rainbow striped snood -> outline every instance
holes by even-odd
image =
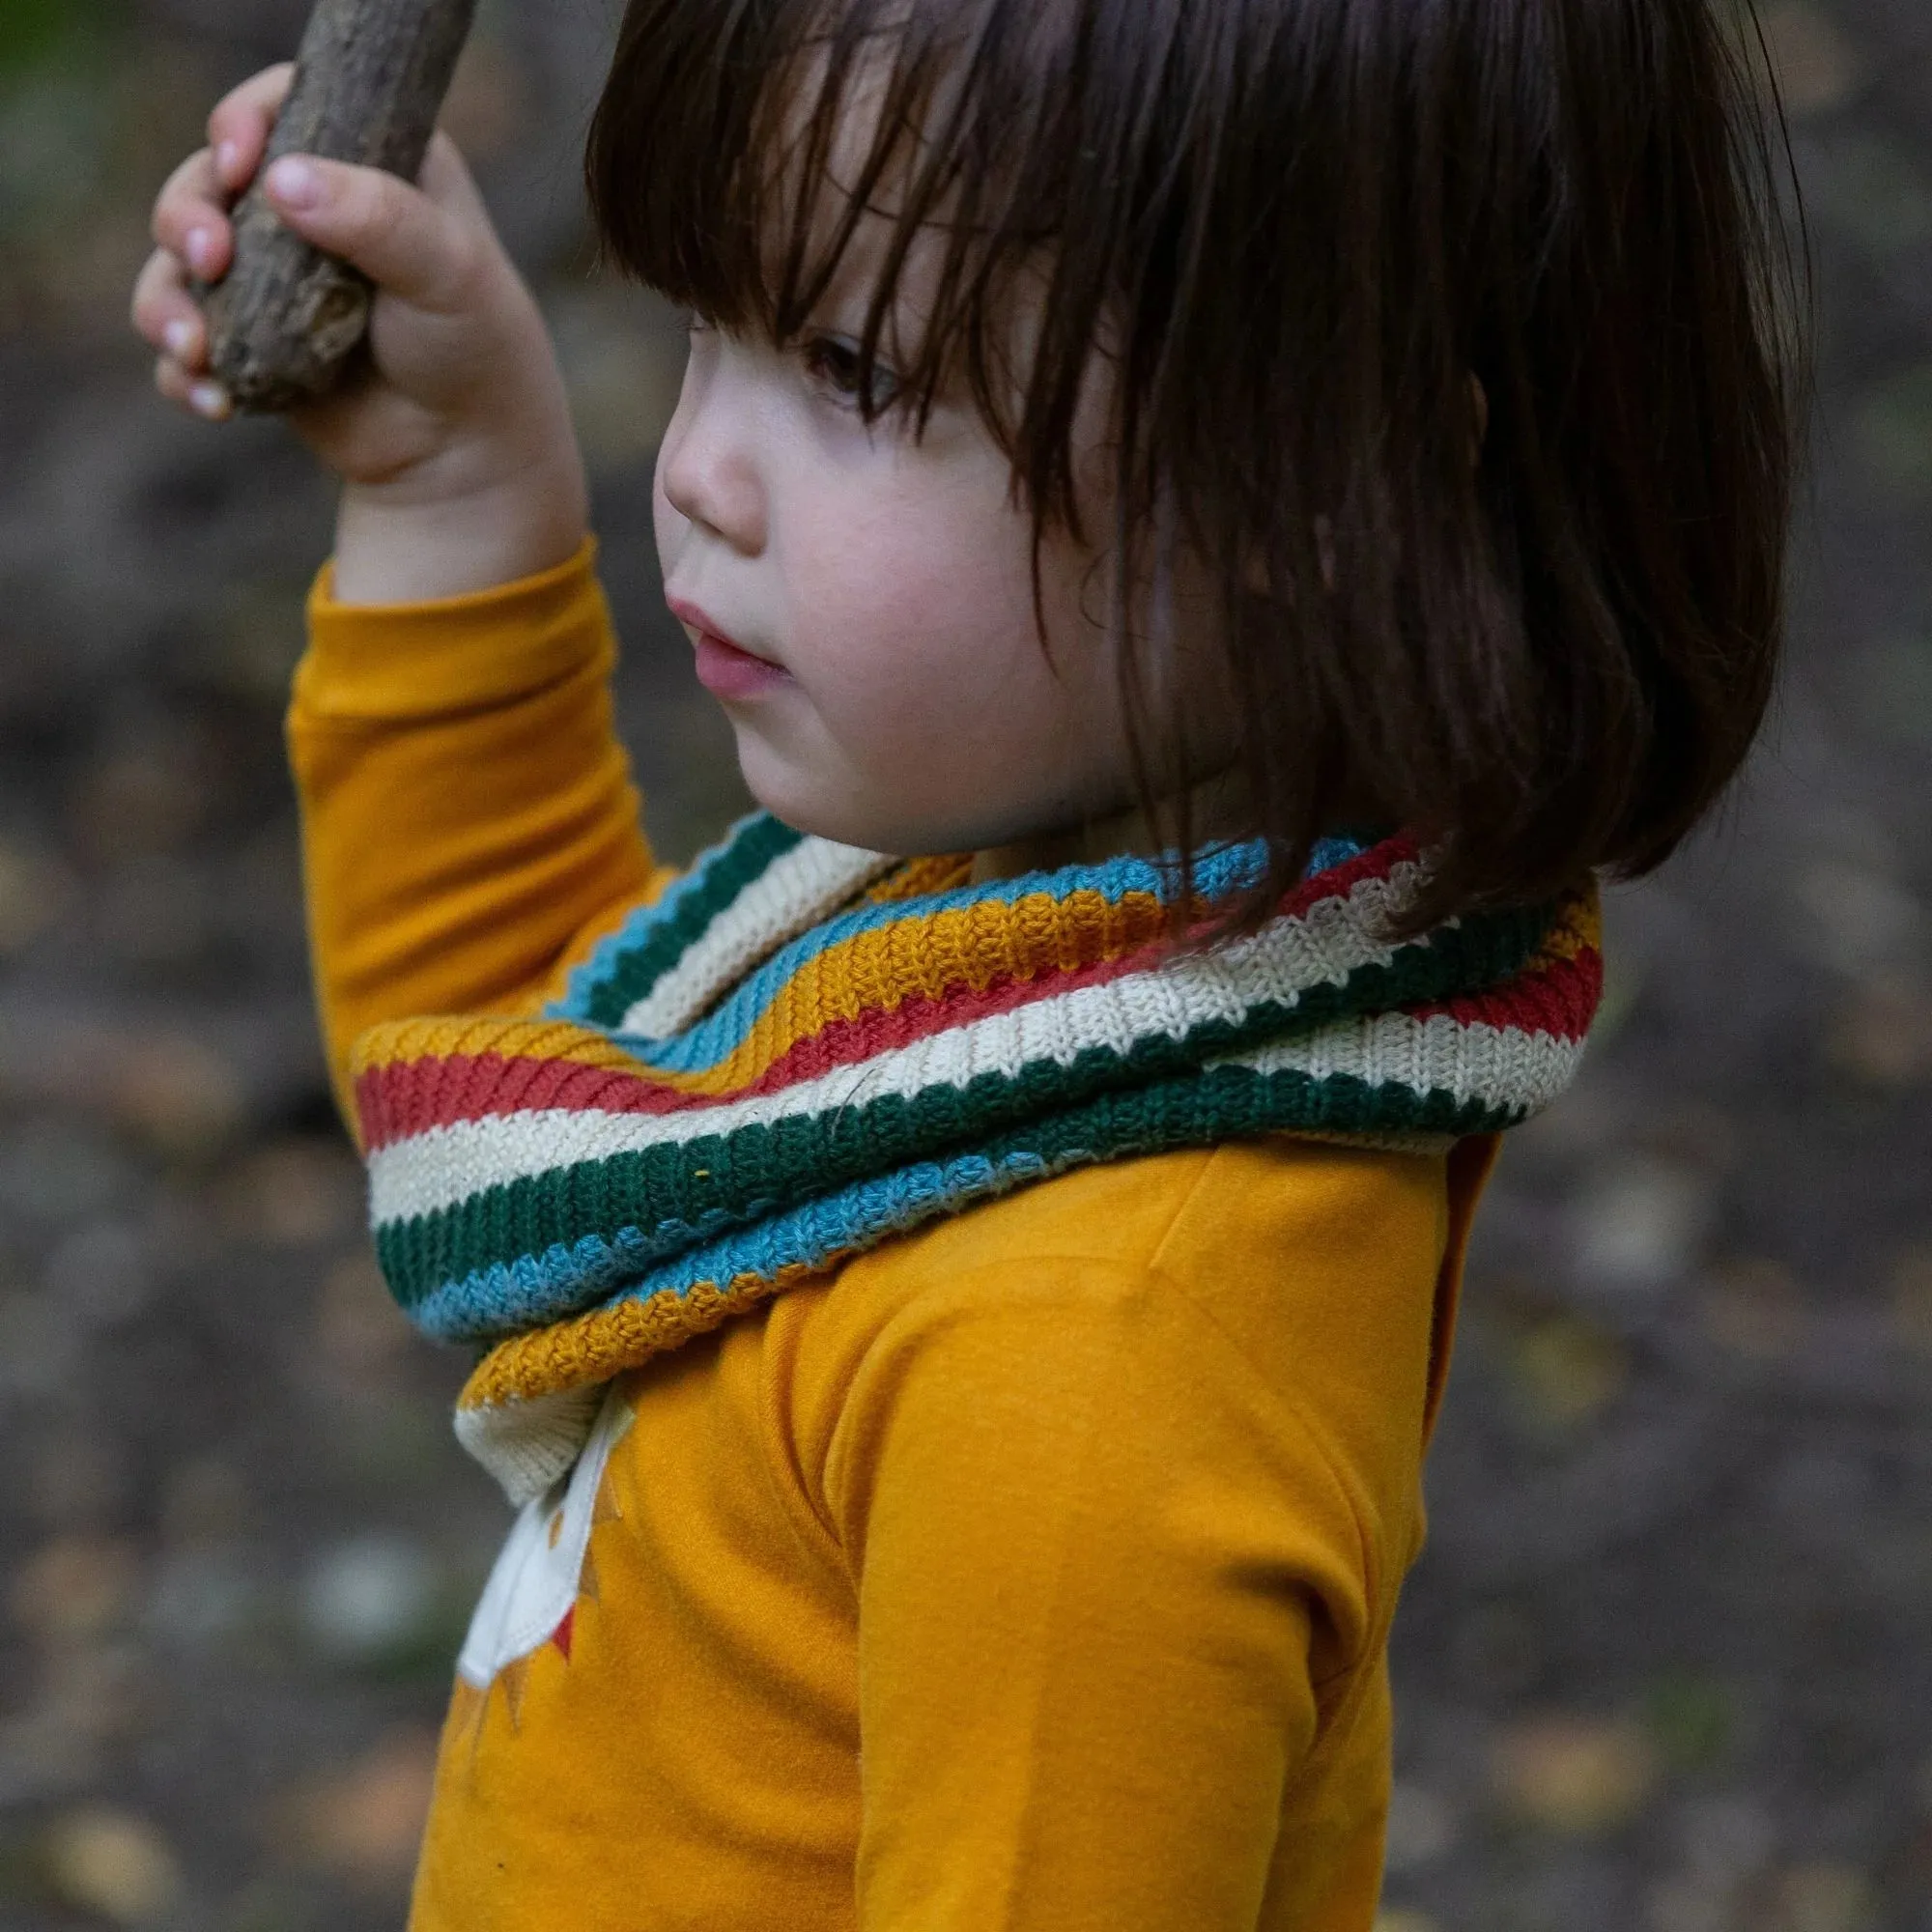
[[[431,1018],[380,1026],[357,1042],[355,1077],[379,1255],[399,1303],[427,1334],[487,1349],[459,1404],[458,1434],[518,1501],[542,1492],[576,1458],[605,1381],[749,1306],[919,1223],[1082,1165],[1272,1131],[1414,1148],[1516,1124],[1554,1097],[1574,1074],[1602,983],[1594,890],[1537,908],[1472,915],[1391,945],[1381,920],[1414,891],[1421,869],[1413,842],[1323,843],[1307,876],[1255,933],[1207,949],[1175,944],[1170,910],[1175,869],[1133,859],[973,885],[965,860],[896,861],[801,834],[755,814],[600,947],[543,1019]],[[1263,854],[1254,844],[1215,849],[1195,868],[1194,895],[1208,908],[1253,884]]]

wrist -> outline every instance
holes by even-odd
[[[307,601],[308,647],[295,678],[295,709],[309,724],[400,724],[515,704],[580,672],[608,670],[613,648],[609,619],[594,567],[595,544],[587,540],[565,565],[480,593],[391,607],[345,606],[334,597],[332,567],[320,575]]]
[[[399,605],[426,603],[486,591],[554,569],[578,554],[588,531],[587,487],[574,448],[567,454],[445,493],[424,487],[423,480],[347,485],[339,501],[332,598],[341,605]]]

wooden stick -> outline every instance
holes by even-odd
[[[418,172],[471,21],[477,0],[317,0],[298,53],[293,85],[273,129],[263,166],[292,151],[377,166],[412,181]],[[364,338],[372,301],[371,285],[358,271],[312,247],[281,223],[260,190],[258,178],[235,210],[236,252],[230,274],[205,294],[213,372],[242,410],[274,412],[327,392]]]

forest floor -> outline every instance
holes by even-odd
[[[0,23],[0,1932],[111,1923],[229,1932],[356,1932],[398,1925],[453,1648],[506,1519],[446,1424],[462,1363],[411,1338],[367,1259],[357,1170],[330,1114],[312,1028],[280,718],[307,579],[327,549],[328,493],[275,425],[207,429],[162,410],[122,319],[151,195],[218,89],[293,43],[298,0],[9,0]],[[1397,1626],[1398,1764],[1385,1932],[1932,1932],[1932,11],[1918,0],[1787,0],[1772,10],[1820,274],[1820,429],[1797,565],[1792,662],[1774,726],[1723,823],[1609,908],[1611,1009],[1575,1094],[1513,1141],[1480,1232],[1448,1410],[1430,1466],[1433,1535]],[[685,858],[741,804],[728,742],[661,606],[647,532],[650,457],[675,390],[679,339],[650,302],[590,272],[573,157],[610,28],[606,6],[487,9],[452,113],[554,322],[594,469],[606,568],[627,650],[619,698],[662,850]]]

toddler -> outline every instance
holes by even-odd
[[[521,1510],[462,1649],[411,1921],[417,1931],[774,1927],[789,1932],[1367,1932],[1376,1915],[1390,1775],[1389,1622],[1422,1536],[1421,1463],[1444,1379],[1468,1224],[1499,1138],[1566,1085],[1599,993],[1594,879],[1662,861],[1735,773],[1764,710],[1777,636],[1795,410],[1770,135],[1747,63],[1696,0],[634,0],[589,143],[588,185],[609,257],[689,311],[689,365],[657,465],[656,536],[668,595],[762,809],[679,877],[652,859],[611,721],[611,633],[593,571],[582,471],[546,331],[446,137],[415,183],[303,156],[278,161],[265,185],[287,222],[378,287],[366,369],[293,420],[344,488],[290,717],[322,1018],[342,1104],[369,1159],[376,1244],[399,1301],[426,1331],[478,1350],[456,1427]],[[163,192],[135,310],[167,396],[220,418],[192,280],[218,279],[288,72],[242,86]]]

